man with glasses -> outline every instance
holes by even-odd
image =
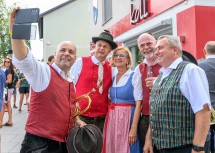
[[[71,72],[75,79],[76,89],[76,93],[77,97],[88,93],[92,101],[90,109],[80,116],[81,120],[88,124],[95,124],[102,132],[103,130],[104,122],[108,107],[108,91],[110,87],[112,80],[111,76],[112,70],[110,65],[106,58],[111,51],[117,47],[117,44],[113,41],[113,37],[108,31],[104,31],[97,37],[93,37],[92,40],[95,44],[95,50],[94,55],[86,57],[79,58],[73,66]],[[82,100],[79,104],[81,109],[86,107],[88,101]]]
[[[152,85],[154,80],[159,73],[159,70],[162,66],[158,65],[156,59],[154,55],[156,42],[155,38],[150,34],[146,33],[142,33],[137,40],[138,46],[139,49],[141,54],[145,57],[143,61],[135,68],[135,75],[137,79],[135,80],[136,84],[141,84],[140,89],[142,89],[139,94],[141,94],[143,98],[142,103],[142,111],[138,129],[140,139],[141,149],[142,149],[145,143],[145,137],[148,129],[149,123],[149,97]]]

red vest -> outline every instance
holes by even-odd
[[[31,95],[30,110],[25,130],[29,133],[57,141],[64,142],[69,130],[71,130],[73,121],[75,96],[74,86],[72,82],[70,83],[64,79],[51,67],[51,78],[50,82],[48,86],[44,91],[38,92],[31,90]]]
[[[104,67],[103,82],[103,92],[101,95],[98,91],[97,87],[98,71],[98,65],[94,64],[91,59],[91,56],[87,57],[83,57],[82,59],[83,63],[82,70],[77,83],[76,86],[76,96],[78,97],[87,93],[92,90],[92,88],[96,89],[97,90],[89,95],[92,101],[92,103],[90,109],[83,114],[84,116],[93,117],[105,116],[107,112],[108,106],[108,92],[111,85],[112,79],[112,69],[108,61],[105,61]],[[80,109],[81,108],[82,109],[86,107],[88,102],[87,103],[87,99],[85,99],[79,102]]]
[[[140,72],[142,76],[142,88],[143,93],[142,108],[142,114],[145,115],[149,115],[149,101],[150,91],[148,87],[146,87],[145,79],[147,78],[147,71],[148,69],[146,64],[144,63],[140,63],[139,66]],[[160,65],[156,64],[152,66],[151,67],[152,71],[154,76],[155,77],[159,75],[159,70],[161,67]]]

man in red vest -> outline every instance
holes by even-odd
[[[108,92],[111,85],[112,79],[112,69],[109,63],[106,59],[108,55],[111,51],[117,47],[117,44],[113,41],[113,37],[108,31],[104,31],[97,37],[93,37],[92,40],[95,44],[95,50],[94,55],[86,57],[79,58],[73,66],[71,72],[75,78],[76,88],[76,92],[77,96],[89,93],[90,99],[91,97],[92,103],[90,109],[80,116],[81,120],[88,124],[95,124],[103,133],[103,128],[106,114],[108,107]],[[79,102],[80,109],[85,108],[87,104],[87,100],[83,100]]]
[[[12,48],[14,53],[13,58],[13,62],[15,66],[23,72],[26,78],[31,86],[31,96],[30,109],[25,129],[26,131],[25,137],[22,143],[22,147],[20,153],[33,152],[45,152],[58,153],[67,152],[66,145],[65,141],[68,134],[72,127],[74,122],[79,126],[83,126],[86,124],[78,118],[74,121],[75,94],[72,76],[70,75],[69,71],[76,58],[76,46],[72,42],[68,41],[64,41],[59,44],[55,53],[55,62],[50,66],[43,62],[38,61],[33,55],[26,45],[24,39],[12,39]],[[15,22],[15,18],[16,12],[19,8],[14,8],[10,16],[10,24],[9,29],[12,34],[12,28]]]
[[[140,140],[141,148],[143,148],[145,141],[145,137],[148,129],[149,123],[149,98],[151,87],[152,89],[153,82],[158,75],[159,74],[159,70],[161,67],[161,66],[157,64],[156,59],[154,55],[156,43],[156,39],[150,34],[146,33],[140,35],[137,41],[138,43],[138,47],[141,53],[145,58],[144,59],[135,69],[135,75],[137,75],[139,79],[139,84],[142,84],[142,92],[141,94],[143,95],[142,106],[142,111],[139,125],[138,129]]]

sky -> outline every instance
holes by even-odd
[[[31,8],[29,7],[33,8],[36,7],[40,8],[40,13],[45,12],[45,11],[50,9],[60,4],[66,2],[64,1],[69,1],[67,0],[4,0],[7,5],[11,5],[15,3],[15,2],[20,4],[19,6],[22,8]]]
[[[8,4],[9,6],[15,3],[15,2],[19,4],[18,6],[19,6],[24,9],[25,8],[40,8],[40,13],[42,13],[54,7],[63,3],[69,0],[4,0],[7,6]],[[43,58],[43,43],[39,38],[38,33],[37,35],[37,39],[35,40],[31,40],[31,46],[32,50],[31,50],[33,54],[37,59],[42,60]],[[46,58],[45,61],[47,60]]]

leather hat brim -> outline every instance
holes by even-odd
[[[95,134],[97,141],[97,145],[95,149],[96,150],[92,152],[95,153],[101,153],[103,144],[103,140],[101,130],[100,132],[99,128],[94,125],[89,124],[83,127],[81,127],[81,128],[85,128],[86,130],[90,129],[89,130],[93,131],[94,135]],[[74,140],[76,140],[75,136],[78,136],[77,132],[79,132],[80,128],[74,128],[70,131],[70,132],[67,138],[67,142],[68,150],[69,153],[80,153],[78,152],[77,152],[74,145],[75,145]],[[87,152],[81,152],[84,153],[89,153]]]
[[[105,41],[110,44],[112,50],[115,50],[113,49],[117,48],[118,45],[113,41],[110,41],[110,40],[99,37],[92,37],[92,40],[95,44],[98,40],[102,40]]]
[[[192,54],[188,52],[183,50],[182,53],[183,51],[183,56],[182,57],[184,61],[192,62],[193,63],[197,65],[198,65],[198,63],[196,59]]]

